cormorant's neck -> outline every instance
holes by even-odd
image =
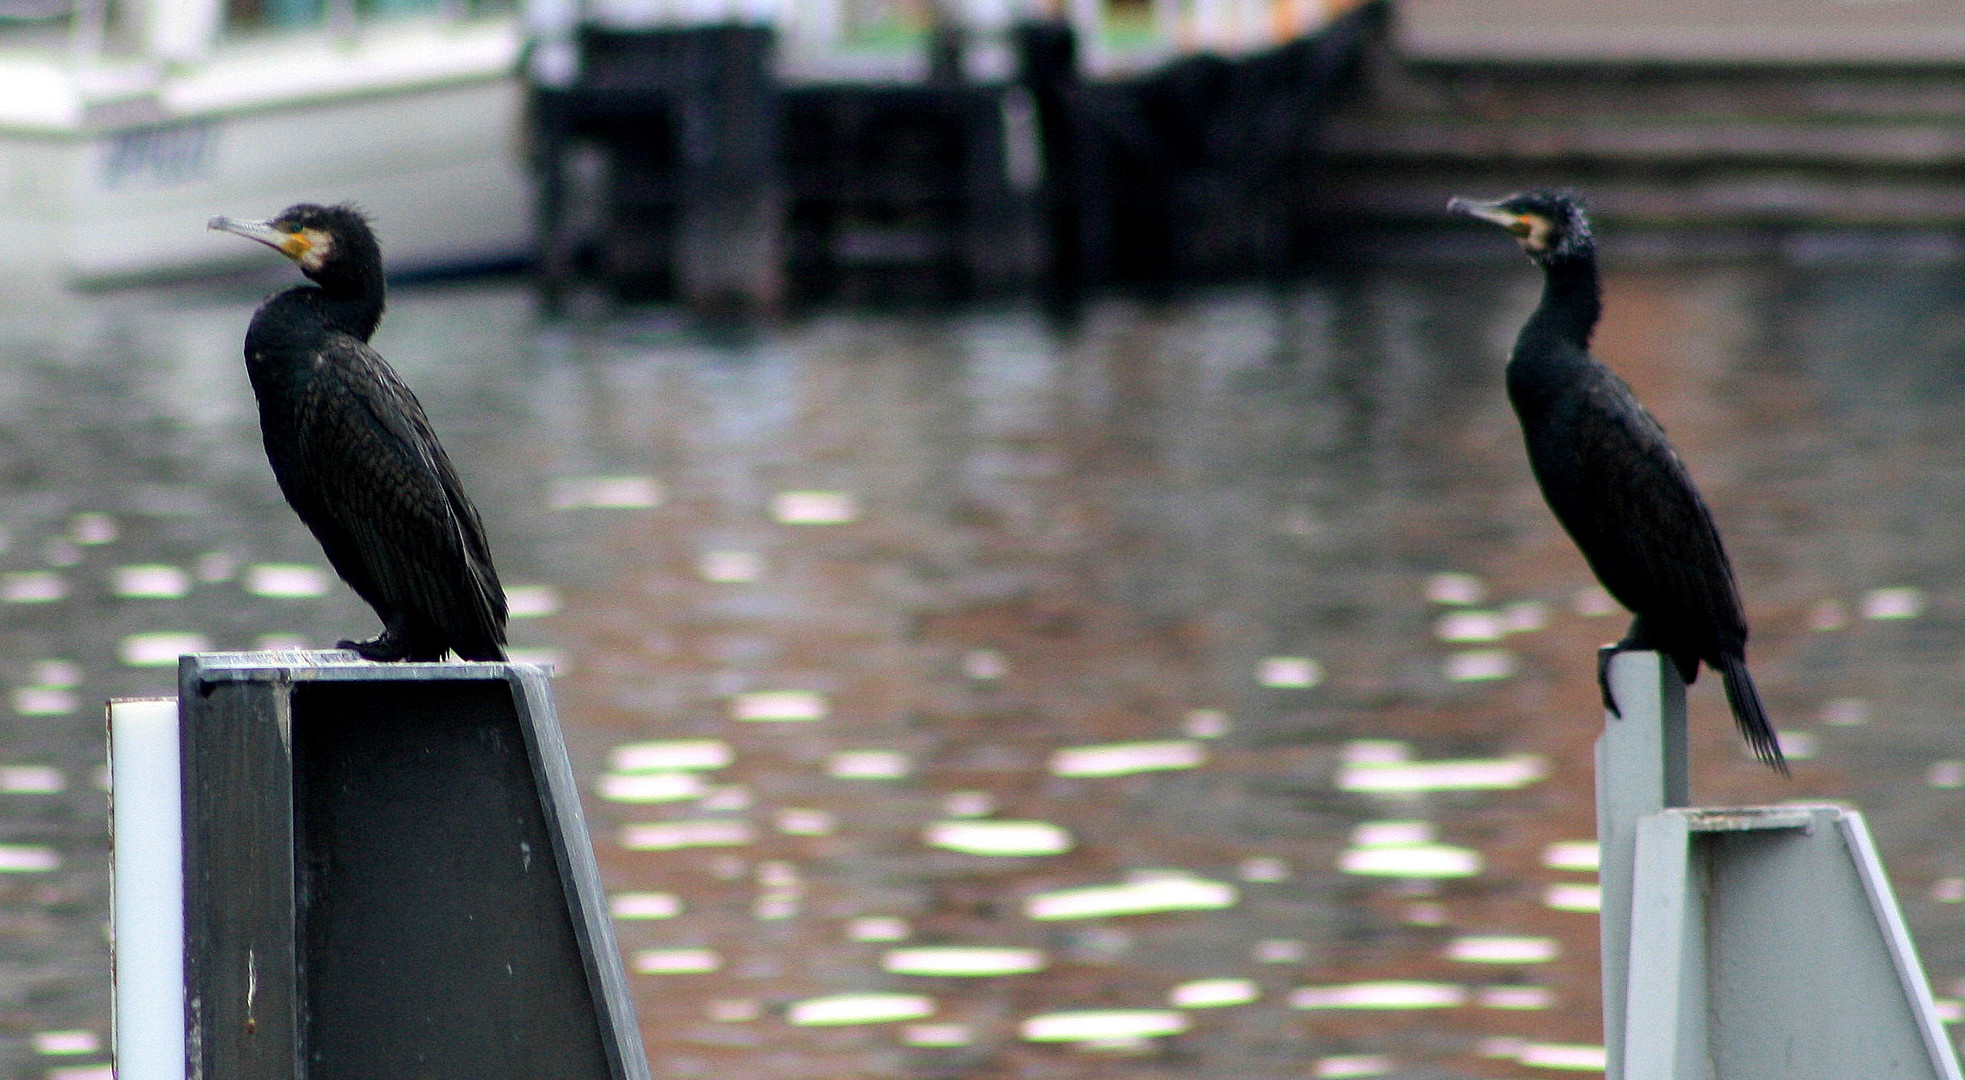
[[[379,270],[373,273],[346,274],[316,278],[318,295],[317,304],[329,325],[362,341],[368,341],[378,326],[386,304],[386,285]]]
[[[1522,330],[1518,345],[1518,351],[1527,351],[1531,345],[1539,345],[1543,351],[1553,346],[1569,346],[1585,351],[1601,312],[1600,290],[1594,253],[1588,249],[1554,258],[1544,263],[1545,283],[1541,301]]]
[[[332,292],[316,284],[303,284],[288,289],[268,299],[255,314],[247,333],[245,348],[250,367],[255,357],[277,361],[305,355],[319,346],[323,334],[345,334],[367,343],[379,323],[383,306],[382,295],[351,295]]]

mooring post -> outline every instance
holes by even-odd
[[[1097,130],[1086,116],[1090,101],[1078,65],[1078,41],[1069,25],[1056,21],[1023,21],[1011,30],[1019,69],[1018,82],[1030,96],[1039,157],[1040,256],[1053,300],[1074,297],[1083,284],[1101,282],[1109,266],[1103,169],[1104,157],[1093,140]]]
[[[578,5],[564,0],[528,0],[522,6],[532,42],[526,63],[529,122],[528,160],[537,182],[534,201],[537,271],[542,302],[548,315],[559,314],[572,279],[575,241],[565,230],[569,215],[565,178],[570,131],[569,92],[579,76]]]
[[[1045,256],[1041,219],[1045,177],[1041,128],[1035,96],[1022,84],[1012,83],[1002,87],[957,87],[950,89],[962,117],[964,147],[962,259],[970,288],[988,294],[1034,283],[1043,271]]]
[[[1686,740],[1686,688],[1677,671],[1656,652],[1620,652],[1610,659],[1609,678],[1618,713],[1605,712],[1605,730],[1596,747],[1596,766],[1604,1039],[1608,1061],[1607,1080],[1619,1080],[1621,1075],[1628,980],[1634,870],[1639,819],[1666,808],[1687,806],[1689,798]]]
[[[573,777],[542,669],[507,663],[367,663],[347,652],[199,654],[182,658],[177,702],[117,704],[111,713],[117,877],[117,914],[118,994],[145,1011],[119,1011],[118,1068],[135,1080],[181,1077],[334,1080],[414,1075],[421,1080],[648,1080],[648,1071]],[[151,870],[171,839],[131,832],[128,814],[165,814],[182,826],[167,860],[181,866],[181,890]],[[181,942],[158,942],[162,921],[143,914],[161,905],[182,911]],[[166,1044],[178,1059],[139,1076],[130,1066]],[[123,979],[142,973],[179,982],[181,997]],[[181,1000],[179,1021],[158,1017]]]
[[[773,62],[775,36],[761,27],[719,26],[682,32],[680,79],[677,88],[679,213],[674,259],[676,282],[683,299],[701,311],[767,311],[778,306],[784,295],[784,186],[782,174],[781,100]]]
[[[535,85],[528,89],[530,105],[530,161],[536,181],[534,206],[538,287],[543,310],[550,316],[561,314],[573,280],[578,242],[567,227],[571,214],[567,176],[570,118],[569,94],[566,88]]]

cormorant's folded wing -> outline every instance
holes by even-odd
[[[1606,379],[1588,388],[1575,417],[1575,483],[1566,507],[1556,508],[1608,590],[1660,629],[1697,640],[1706,649],[1745,642],[1746,627],[1735,582],[1711,513],[1661,428],[1615,375],[1605,370]]]
[[[344,558],[359,563],[386,603],[427,613],[455,635],[474,641],[503,643],[506,606],[478,517],[415,396],[378,354],[352,336],[336,335],[322,351],[314,385],[305,407],[303,457],[312,464],[324,505],[336,519],[339,544],[324,535],[320,539],[344,576],[351,576]]]

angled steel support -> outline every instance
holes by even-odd
[[[411,1075],[426,1080],[646,1080],[648,1072],[573,778],[543,672],[521,664],[371,664],[344,653],[281,652],[189,655],[181,663],[174,746],[181,821],[183,1077],[325,1080]],[[124,852],[125,818],[155,792],[117,785],[118,904],[173,905],[156,882],[121,873],[158,842],[133,836]],[[112,705],[112,744],[155,735],[157,702]],[[117,927],[119,956],[143,956],[150,928],[146,920]],[[169,775],[156,756],[134,777]],[[137,1050],[118,1041],[119,1060]]]
[[[1613,660],[1612,683],[1623,717],[1609,717],[1598,755],[1607,1076],[1614,1080],[1840,1080],[1857,1077],[1903,1080],[1961,1080],[1958,1064],[1935,1011],[1928,984],[1860,813],[1833,804],[1701,809],[1685,806],[1684,687],[1655,653],[1626,653]]]

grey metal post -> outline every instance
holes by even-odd
[[[1655,652],[1618,653],[1610,661],[1610,684],[1621,716],[1605,712],[1605,732],[1596,745],[1597,819],[1600,854],[1602,982],[1604,1039],[1608,1062],[1606,1080],[1621,1080],[1631,924],[1631,904],[1639,819],[1663,809],[1689,804],[1686,740],[1686,687],[1674,668]]]
[[[187,1074],[193,1077],[332,1080],[412,1074],[424,1080],[648,1080],[648,1068],[545,673],[527,665],[498,663],[365,663],[344,652],[187,655],[180,666],[179,724],[182,759]]]

